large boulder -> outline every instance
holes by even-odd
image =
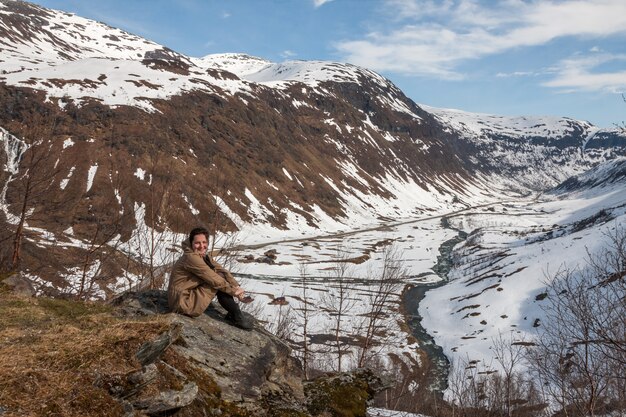
[[[268,409],[282,409],[305,415],[304,404],[303,374],[299,361],[292,356],[290,347],[257,324],[252,331],[246,331],[233,326],[224,319],[225,312],[218,306],[210,306],[204,314],[196,318],[168,312],[166,292],[153,290],[137,293],[126,293],[112,301],[119,315],[136,316],[160,313],[169,324],[170,329],[155,340],[142,346],[137,355],[138,360],[146,369],[146,373],[154,372],[150,365],[168,360],[167,352],[171,350],[166,370],[178,367],[172,374],[179,378],[180,392],[171,390],[147,397],[127,394],[135,388],[132,383],[120,392],[118,396],[132,398],[131,404],[151,415],[156,409],[160,412],[181,407],[204,408],[208,393],[214,394],[210,406],[216,407],[216,397],[221,408],[225,404],[260,416],[266,415]],[[142,381],[136,385],[146,385],[143,375],[134,375],[134,380]],[[174,354],[176,361],[171,359]]]
[[[20,271],[11,275],[5,279],[0,281],[0,284],[4,286],[14,293],[20,295],[30,297],[34,296],[36,292],[35,288],[32,282],[25,276]]]
[[[162,316],[169,329],[141,346],[136,357],[142,368],[110,388],[110,392],[118,398],[128,416],[139,415],[197,416],[338,417],[365,417],[368,403],[377,392],[385,388],[378,377],[367,370],[321,376],[313,381],[305,381],[300,362],[292,356],[290,346],[257,324],[250,332],[235,327],[224,319],[225,311],[218,305],[211,305],[203,315],[193,318],[168,312],[166,292],[151,290],[137,293],[125,293],[112,301],[116,314],[128,317],[138,317],[157,314]]]

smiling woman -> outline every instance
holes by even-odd
[[[190,232],[189,239],[183,242],[184,253],[174,266],[170,278],[168,289],[168,303],[171,311],[194,317],[201,315],[216,296],[221,306],[227,311],[226,320],[236,326],[245,330],[251,330],[253,326],[252,322],[243,314],[234,298],[243,299],[246,293],[229,271],[214,261],[210,253],[207,253],[209,234],[207,228],[195,228]]]

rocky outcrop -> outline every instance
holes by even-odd
[[[34,296],[36,291],[31,281],[26,278],[23,274],[18,272],[18,273],[13,274],[2,280],[0,280],[0,285],[4,286],[14,293],[19,295],[26,296]]]
[[[154,340],[141,346],[136,356],[143,368],[108,389],[122,404],[128,415],[138,412],[148,415],[172,415],[183,416],[210,415],[273,416],[316,416],[320,415],[364,416],[367,403],[382,386],[379,379],[369,371],[362,370],[352,373],[328,376],[305,382],[299,361],[292,356],[290,347],[257,324],[252,331],[242,330],[227,323],[224,319],[224,311],[218,306],[212,306],[200,317],[192,318],[168,312],[166,294],[155,290],[138,293],[126,293],[112,301],[116,314],[124,316],[162,315],[169,325],[169,329]]]

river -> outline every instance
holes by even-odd
[[[441,347],[435,344],[433,337],[425,330],[421,323],[422,319],[419,313],[419,304],[424,299],[426,292],[432,289],[437,288],[447,283],[447,275],[452,266],[450,258],[451,252],[455,245],[466,239],[467,233],[454,229],[458,232],[457,236],[442,243],[439,249],[440,254],[437,258],[437,263],[432,269],[442,280],[435,283],[423,284],[417,284],[407,288],[402,295],[403,306],[407,322],[413,336],[419,341],[421,348],[427,355],[433,365],[428,376],[428,380],[429,388],[433,391],[441,393],[447,388],[447,382],[449,370],[449,362],[447,358],[444,354]],[[442,224],[444,228],[451,228],[446,217],[442,217]]]

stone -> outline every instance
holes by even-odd
[[[10,289],[15,294],[24,296],[31,297],[36,295],[36,291],[31,281],[20,272],[8,276],[9,277],[0,282]]]
[[[198,387],[195,383],[191,382],[184,386],[182,390],[179,391],[173,390],[164,391],[153,397],[136,401],[132,403],[133,407],[140,410],[149,415],[153,415],[187,406],[193,402],[198,393]]]
[[[137,293],[127,293],[115,299],[112,304],[116,306],[116,314],[127,316],[140,316],[150,314],[162,314],[170,324],[170,329],[160,335],[153,341],[144,343],[139,350],[137,357],[141,364],[162,364],[161,359],[169,349],[198,371],[207,376],[219,387],[220,399],[250,411],[254,415],[267,415],[261,404],[267,404],[267,398],[279,399],[281,409],[302,410],[304,401],[303,374],[299,361],[291,355],[291,348],[284,342],[258,325],[248,332],[231,325],[225,319],[225,313],[220,306],[211,306],[200,316],[195,318],[167,312],[167,294],[163,291],[151,290]],[[136,396],[134,406],[143,410],[155,410],[159,407],[168,407],[174,403],[171,397],[188,397],[171,392],[145,401],[140,392]],[[178,379],[186,385],[194,381],[193,377],[181,375]],[[143,377],[140,372],[127,377],[139,382]]]

